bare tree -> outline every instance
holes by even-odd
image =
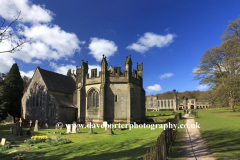
[[[10,40],[11,42],[11,49],[9,50],[4,51],[0,51],[0,53],[7,53],[5,52],[13,53],[17,51],[20,51],[22,49],[22,45],[25,43],[29,42],[31,40],[26,40],[26,38],[22,36],[23,37],[18,38],[18,40],[17,41],[13,39],[13,36],[17,34],[17,33],[21,31],[20,30],[14,31],[11,29],[11,26],[17,21],[21,20],[20,18],[21,10],[16,18],[15,16],[15,18],[9,25],[5,26],[5,20],[1,21],[0,32],[0,43],[2,43],[7,40]]]

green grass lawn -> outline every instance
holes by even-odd
[[[56,160],[60,159],[64,160],[71,159],[94,160],[106,160],[110,159],[115,160],[123,160],[142,159],[142,158],[150,147],[152,145],[156,142],[157,138],[163,130],[163,128],[158,128],[154,130],[148,129],[141,129],[133,128],[130,130],[113,130],[115,134],[113,135],[106,135],[110,131],[98,128],[92,130],[97,134],[88,134],[89,128],[84,128],[80,129],[77,134],[68,134],[60,135],[59,133],[53,134],[54,131],[66,131],[66,127],[62,130],[55,130],[52,126],[48,129],[41,129],[37,132],[31,131],[32,135],[45,135],[51,137],[52,135],[62,137],[68,138],[72,142],[67,144],[56,146],[52,146],[47,148],[35,149],[35,148],[28,151],[22,151],[21,153],[28,157],[32,155],[45,154],[40,156],[29,159],[40,160]],[[18,149],[25,147],[23,146],[19,147],[20,144],[23,144],[24,139],[20,140],[15,140],[16,144],[13,144],[13,148],[2,152],[3,154],[0,159],[9,160],[17,154],[15,153],[12,154],[7,156],[7,152]],[[15,124],[9,124],[5,125],[1,124],[0,127],[0,137],[8,138],[12,138],[17,137],[9,134],[9,128],[14,127],[15,132]],[[173,113],[168,111],[162,111],[161,114],[168,114]],[[165,123],[172,119],[170,118],[165,121],[158,124]],[[47,134],[48,131],[51,134]]]
[[[216,110],[198,110],[198,114],[199,118],[195,118],[195,121],[199,123],[200,125],[200,131],[203,138],[209,150],[216,159],[240,159],[240,112],[228,112],[229,108],[227,107],[225,108],[220,108]]]
[[[173,144],[170,154],[169,152],[168,160],[178,160],[176,159],[186,160],[182,157],[186,156],[184,154],[185,150],[184,152],[184,147],[183,147],[185,142],[184,139],[184,133],[185,129],[184,128],[178,128],[177,135],[175,141],[174,140]],[[184,124],[186,123],[186,119],[183,119],[179,120],[178,127],[179,127],[179,125]]]
[[[152,118],[157,119],[170,119],[168,118],[172,119],[176,116],[173,114],[173,111],[147,111],[146,114],[146,118],[149,119],[154,119]]]

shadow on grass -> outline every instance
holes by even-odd
[[[63,149],[60,151],[52,150],[50,147],[48,152],[44,152],[46,151],[42,149],[34,150],[32,150],[29,152],[22,151],[21,154],[26,154],[25,159],[30,160],[51,160],[56,159],[56,160],[60,159],[71,160],[79,159],[86,160],[100,160],[105,159],[103,160],[120,159],[130,159],[128,160],[137,159],[142,160],[141,154],[142,156],[144,152],[145,154],[149,149],[149,145],[152,145],[152,143],[148,143],[142,146],[127,150],[122,150],[120,149],[127,146],[125,144],[129,142],[123,142],[117,147],[119,148],[113,148],[105,151],[101,151],[96,147],[95,143],[90,143],[84,146],[70,146],[62,145]],[[83,150],[86,152],[87,149],[90,149],[92,151],[93,147],[96,152],[92,152],[81,156],[76,155],[76,156],[71,153],[75,152],[73,153],[79,153]],[[6,155],[1,155],[4,160],[10,160],[11,158],[19,154],[14,154],[8,155],[4,154]],[[52,152],[57,153],[54,155],[47,155],[47,153],[51,153]],[[68,153],[71,154],[71,157],[68,157]],[[111,145],[111,141],[109,143],[105,145]],[[121,150],[122,151],[116,151],[117,149]],[[134,141],[137,142],[138,140]],[[138,157],[140,158],[135,158]]]
[[[207,144],[208,147],[212,153],[221,153],[226,152],[224,153],[229,153],[233,151],[239,151],[240,154],[240,141],[239,134],[240,130],[236,131],[231,131],[229,127],[229,130],[219,130],[221,129],[215,130],[205,131],[202,133],[202,136]],[[231,159],[239,159],[239,155],[233,153]]]

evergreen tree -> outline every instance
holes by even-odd
[[[6,85],[2,84],[0,87],[0,121],[4,120],[8,115],[8,113],[10,102],[9,104],[10,100],[9,89]]]
[[[67,73],[68,74],[66,75],[71,77],[71,69],[69,69]]]
[[[7,77],[6,76],[5,84],[9,89],[10,101],[7,103],[9,103],[9,107],[8,112],[10,115],[14,117],[14,123],[15,121],[15,117],[21,118],[21,99],[23,95],[23,80],[20,74],[19,69],[17,63],[15,63],[10,70]],[[6,103],[8,102],[6,101],[5,101]]]

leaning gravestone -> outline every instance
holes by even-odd
[[[10,127],[10,134],[13,134],[13,127]]]
[[[38,120],[36,120],[35,123],[34,131],[38,131]]]
[[[20,131],[20,126],[19,122],[16,122],[16,135],[19,135]]]
[[[67,133],[71,133],[71,125],[69,125],[71,124],[67,125]]]
[[[5,145],[6,143],[6,138],[2,138],[1,141],[1,145]]]

